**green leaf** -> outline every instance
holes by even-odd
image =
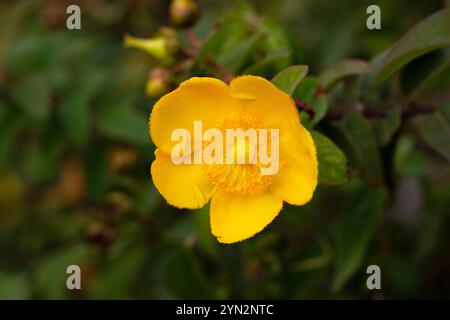
[[[50,89],[46,80],[46,79],[37,75],[26,79],[16,86],[11,89],[11,93],[14,100],[22,109],[26,113],[34,119],[43,120],[47,118],[50,110]]]
[[[27,34],[26,36],[20,37],[15,41],[5,57],[5,68],[11,73],[20,77],[39,73],[47,76],[48,82],[52,82],[52,78],[66,76],[66,72],[70,69],[75,70],[74,68],[82,62],[86,63],[87,56],[93,48],[94,41],[85,37],[80,37],[60,31],[62,32],[44,33],[40,32]]]
[[[395,132],[399,129],[401,121],[401,112],[399,107],[394,107],[390,109],[386,117],[380,120],[376,123],[374,128],[378,142],[382,146],[383,146],[390,142]]]
[[[359,113],[355,112],[348,115],[338,122],[337,121],[336,126],[343,136],[348,150],[347,155],[349,155],[350,164],[359,171],[361,178],[368,183],[374,185],[380,185],[383,180],[383,174],[380,156],[375,136],[369,122]]]
[[[189,219],[183,219],[176,223],[165,232],[164,236],[168,239],[173,241],[177,243],[183,243],[187,239],[195,234],[195,228],[193,219],[187,218]]]
[[[61,299],[65,297],[68,291],[65,285],[67,277],[66,268],[71,265],[77,265],[82,266],[88,257],[88,248],[84,245],[80,244],[65,248],[57,252],[42,259],[35,270],[34,278],[36,287],[39,293],[38,299]]]
[[[271,81],[277,88],[285,92],[290,95],[294,95],[293,94],[303,78],[305,77],[308,71],[308,66],[304,65],[295,65],[287,68],[278,73]]]
[[[210,217],[209,215],[210,209],[208,205],[201,208],[197,209],[193,217],[194,220],[196,233],[198,241],[198,245],[207,253],[209,253],[212,257],[216,258],[219,248],[219,244],[215,238],[211,233],[210,222]]]
[[[315,112],[314,116],[313,123],[316,124],[322,120],[328,110],[328,104],[327,99],[325,95],[319,95],[316,100],[313,104],[313,108]]]
[[[1,130],[0,131],[0,163],[6,160],[8,156],[12,146],[16,138],[21,131],[25,126],[24,116],[13,114],[9,115],[0,121]]]
[[[401,172],[401,169],[404,168],[406,163],[412,152],[414,147],[414,143],[412,138],[407,135],[401,135],[398,140],[395,147],[394,155],[393,159],[394,167],[396,172]]]
[[[259,24],[257,28],[261,30],[265,35],[261,42],[261,46],[266,56],[284,52],[289,52],[289,57],[282,58],[275,62],[275,70],[281,70],[288,67],[292,62],[291,56],[292,54],[292,43],[288,36],[286,31],[284,28],[274,21],[269,19],[262,19]]]
[[[12,8],[8,8],[8,10],[3,10],[0,14],[0,19],[1,23],[0,28],[0,61],[3,61],[5,55],[9,48],[16,40],[16,34],[20,31],[20,27],[24,24],[23,21],[27,19],[27,14],[37,5],[32,1],[22,1],[15,4]]]
[[[339,291],[345,283],[361,266],[365,254],[369,245],[375,226],[384,207],[387,197],[387,193],[385,189],[381,188],[372,189],[366,187],[357,198],[349,203],[347,210],[343,210],[341,214],[338,216],[333,228],[333,242],[335,245],[335,273],[332,285],[333,291]],[[365,268],[358,270],[365,273]]]
[[[0,273],[0,300],[20,300],[29,299],[31,296],[31,291],[30,284],[25,274],[15,273]]]
[[[395,146],[393,162],[394,164],[395,172],[399,172],[401,176],[412,178],[422,178],[426,176],[429,169],[429,161],[422,151],[419,149],[415,148],[415,143],[413,137],[405,134],[399,136],[399,138]]]
[[[299,99],[305,102],[308,106],[312,108],[314,112],[314,117],[310,118],[309,114],[303,112],[301,119],[303,125],[310,130],[318,123],[322,120],[328,110],[328,104],[327,99],[325,95],[318,95],[317,93],[319,86],[319,82],[318,78],[309,76],[302,80],[295,91],[293,95],[294,99]]]
[[[212,32],[210,36],[206,39],[201,48],[196,58],[197,63],[204,61],[206,56],[209,56],[215,59],[219,62],[219,58],[221,55],[226,56],[230,50],[232,50],[235,44],[240,43],[245,36],[246,25],[245,21],[237,17],[231,17],[224,20],[220,28]]]
[[[329,138],[316,131],[311,132],[311,133],[316,145],[317,153],[317,157],[319,165],[319,183],[331,185],[338,185],[346,182],[348,179],[347,160],[345,155]]]
[[[421,117],[420,122],[420,128],[422,135],[427,143],[437,152],[443,156],[450,162],[450,125],[441,112],[437,111],[432,114]]]
[[[409,254],[401,252],[401,253],[392,255],[383,261],[382,273],[381,278],[382,283],[388,283],[392,292],[396,292],[396,295],[407,299],[414,293],[419,292],[421,285],[421,272],[419,264],[415,263]]]
[[[250,60],[252,54],[256,47],[264,35],[260,32],[253,35],[248,39],[235,44],[232,49],[227,54],[222,56],[219,60],[219,64],[223,66],[227,70],[234,74],[238,74],[242,69]]]
[[[107,137],[134,143],[140,145],[147,145],[151,142],[148,134],[147,117],[133,109],[131,105],[131,101],[124,100],[114,105],[104,108],[97,118],[97,124],[100,131]]]
[[[434,89],[435,90],[444,89],[448,87],[450,82],[450,57],[448,57],[446,61],[437,67],[420,82],[414,90],[410,93],[409,98],[410,101],[413,101],[424,96],[427,93]]]
[[[168,262],[168,264],[166,268],[165,277],[168,289],[178,298],[183,299],[206,299],[211,298],[210,291],[208,287],[208,283],[204,273],[200,268],[200,266],[195,256],[192,251],[189,251],[185,248],[181,248],[176,251]]]
[[[23,155],[18,161],[21,165],[22,169],[27,177],[30,181],[41,182],[54,178],[56,174],[56,169],[60,163],[62,153],[66,146],[65,141],[59,135],[52,135],[54,136],[43,139],[31,140],[22,151]]]
[[[94,145],[93,144],[89,145],[89,150],[87,155],[86,164],[87,183],[88,191],[90,198],[96,201],[100,201],[108,189],[110,185],[111,176],[110,169],[106,157],[106,150],[98,143]]]
[[[11,108],[5,101],[1,100],[0,101],[0,123],[4,121],[8,114],[8,112]]]
[[[298,86],[293,95],[294,99],[301,99],[307,103],[311,103],[316,96],[319,85],[319,81],[318,78],[310,76],[305,77]]]
[[[326,96],[322,95],[315,97],[313,101],[310,105],[314,111],[314,115],[312,119],[310,121],[309,125],[311,128],[313,127],[323,119],[326,114],[328,110],[328,104]],[[302,121],[303,123],[303,118]]]
[[[450,9],[446,8],[424,19],[406,33],[392,48],[382,66],[375,75],[375,84],[379,84],[390,76],[406,64],[416,58],[435,49],[446,47],[450,44]]]
[[[59,110],[59,114],[64,128],[69,138],[75,145],[80,146],[86,144],[88,141],[90,132],[91,112],[89,108],[89,105],[96,92],[106,78],[105,74],[98,72],[90,73],[80,80],[77,86],[70,91],[65,97]]]
[[[290,45],[290,52],[292,60],[292,63],[296,63],[297,64],[302,62],[306,60],[304,47],[297,33],[289,29],[290,30],[286,29],[284,33],[286,38]]]
[[[79,146],[86,144],[89,138],[90,128],[90,114],[87,106],[87,102],[83,97],[74,95],[69,95],[62,105],[59,111],[60,113],[61,121],[69,139],[76,145]]]
[[[127,248],[126,254],[122,253],[113,256],[94,279],[88,288],[89,298],[94,299],[101,297],[103,299],[130,299],[134,296],[131,293],[132,290],[136,290],[136,278],[140,276],[143,265],[145,259],[151,252],[148,247],[136,245],[130,248]]]
[[[246,74],[257,75],[263,76],[267,74],[270,74],[270,68],[274,67],[275,63],[281,59],[285,59],[289,57],[289,52],[285,51],[287,52],[282,52],[271,54],[270,54],[259,60],[245,69],[242,74]]]
[[[445,226],[446,212],[449,210],[445,201],[437,201],[436,196],[432,195],[426,195],[427,197],[424,202],[427,214],[423,215],[420,224],[420,230],[418,243],[416,253],[417,258],[422,259],[430,255],[437,246],[439,240],[439,236],[444,228]],[[448,187],[447,192],[448,194]]]
[[[334,84],[341,80],[351,76],[359,75],[367,73],[369,70],[369,63],[365,61],[352,59],[339,62],[325,69],[319,76],[320,81],[324,89],[327,91],[332,88]]]

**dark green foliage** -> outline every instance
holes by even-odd
[[[316,145],[319,168],[319,184],[310,203],[303,206],[284,205],[282,212],[264,231],[243,242],[232,245],[219,244],[210,231],[209,206],[189,212],[168,206],[151,181],[150,168],[155,149],[148,134],[148,119],[157,98],[146,98],[144,87],[149,71],[160,63],[146,53],[124,48],[122,42],[125,33],[150,37],[165,21],[168,1],[93,1],[95,5],[82,7],[82,30],[68,31],[65,26],[65,7],[58,4],[64,1],[3,1],[0,5],[0,299],[149,299],[182,298],[188,299],[257,298],[278,299],[449,298],[450,198],[450,110],[449,106],[450,70],[450,9],[442,9],[442,1],[378,1],[382,11],[382,30],[368,31],[365,25],[367,1],[284,0],[268,1],[246,1],[230,8],[230,1],[199,1],[203,13],[195,27],[202,43],[195,54],[185,30],[178,30],[184,50],[169,68],[174,87],[190,76],[261,75],[296,100],[303,125],[310,131]],[[82,271],[82,291],[68,291],[65,286],[67,265],[78,264]],[[382,291],[368,291],[366,268],[373,263],[381,267]]]

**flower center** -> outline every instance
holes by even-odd
[[[256,163],[257,159],[257,145],[251,142],[246,139],[240,139],[235,142],[233,146],[232,153],[228,154],[226,152],[226,163],[244,162],[245,163]]]
[[[223,164],[204,164],[203,168],[215,186],[227,192],[243,194],[255,193],[263,190],[272,183],[273,176],[261,174],[261,165],[258,158],[259,142],[258,133],[253,141],[249,135],[239,139],[232,140],[232,152],[223,152],[224,159]],[[218,127],[225,135],[227,129],[243,129],[241,130],[253,129],[257,133],[261,127],[255,116],[250,114],[231,114],[230,116],[219,122]]]

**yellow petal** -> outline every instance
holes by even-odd
[[[310,200],[317,185],[318,173],[318,165],[315,145],[310,133],[300,123],[296,123],[289,128],[280,129],[280,164],[279,172],[275,175],[272,183],[269,188],[276,195],[288,203],[296,205],[302,205],[306,203]]]
[[[171,140],[171,134],[176,129],[183,128],[190,131],[192,142],[194,138],[193,128],[194,126],[194,121],[202,121],[202,125],[203,131],[209,128],[216,127],[217,122],[233,112],[240,110],[242,106],[238,100],[231,97],[228,86],[218,79],[205,77],[194,77],[182,83],[179,88],[163,96],[154,106],[150,118],[150,133],[153,141],[157,147],[166,153],[170,155],[172,147],[178,142]]]
[[[271,82],[261,77],[248,75],[238,77],[232,80],[230,84],[230,88],[232,96],[242,101],[245,105],[245,110],[255,114],[262,123],[271,125],[274,127],[280,127],[291,122],[299,122],[299,114],[294,102],[289,95],[275,87]]]
[[[282,208],[282,201],[266,190],[260,193],[247,195],[240,195],[217,190],[212,197],[210,211],[211,228],[212,232],[221,243],[231,243],[244,240],[263,230],[278,214]]]
[[[200,165],[188,164],[175,165],[171,160],[170,155],[164,153],[157,149],[155,153],[156,158],[151,167],[151,173],[154,185],[169,204],[179,208],[183,208],[194,209],[203,207],[209,200],[213,194],[214,188],[212,184]]]

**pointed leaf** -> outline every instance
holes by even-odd
[[[328,109],[328,104],[326,96],[318,94],[319,82],[318,78],[309,76],[302,80],[293,94],[294,99],[299,99],[305,102],[308,106],[312,108],[314,112],[314,117],[312,118],[306,113],[302,113],[301,122],[310,130],[318,123],[322,120],[326,113]]]
[[[420,129],[423,136],[427,143],[436,151],[450,161],[450,125],[447,121],[442,112],[437,111],[432,114],[428,115],[422,117],[420,123]],[[450,104],[447,105],[450,107]]]
[[[392,48],[382,66],[375,76],[375,84],[379,84],[390,76],[410,61],[424,54],[436,49],[446,47],[450,45],[450,8],[446,8],[424,19],[406,33]]]
[[[316,145],[318,162],[319,162],[319,183],[331,185],[338,185],[344,183],[348,180],[347,161],[345,154],[328,138],[317,131],[310,132]]]
[[[333,291],[339,291],[348,279],[357,271],[361,264],[370,242],[373,232],[375,226],[384,207],[387,197],[387,191],[383,188],[374,189],[365,187],[355,202],[353,200],[349,205],[347,209],[342,211],[334,225],[334,231],[335,257],[335,274],[332,286]]]
[[[304,65],[295,65],[287,68],[278,73],[271,81],[276,87],[290,95],[292,95],[295,91],[301,81],[306,75],[308,71],[308,66]]]
[[[429,74],[423,79],[421,81],[417,87],[411,92],[409,96],[409,100],[413,101],[427,94],[432,90],[444,89],[449,86],[450,82],[450,57],[448,57],[445,62],[444,62],[437,67]]]
[[[350,158],[350,162],[354,168],[358,171],[362,179],[368,183],[374,185],[379,185],[382,183],[383,179],[381,160],[375,136],[369,122],[359,113],[355,112],[348,115],[336,124],[337,127],[343,135],[348,149],[346,153]]]
[[[400,126],[401,120],[401,112],[399,107],[393,107],[388,113],[386,117],[382,119],[377,122],[374,128],[379,144],[382,146],[386,145],[390,141],[394,134]]]
[[[97,125],[102,133],[110,138],[134,143],[140,145],[148,145],[150,142],[148,135],[147,117],[145,115],[138,112],[133,108],[130,101],[124,100],[126,101],[119,102],[116,106],[105,107],[99,115],[97,119]]]
[[[168,262],[168,264],[166,268],[165,277],[166,282],[169,289],[177,298],[186,299],[207,299],[211,297],[211,294],[209,289],[208,282],[203,271],[200,267],[199,263],[192,251],[188,251],[186,248],[181,248],[176,251]]]
[[[15,101],[23,110],[26,113],[33,118],[40,120],[44,120],[48,115],[50,111],[50,89],[47,81],[42,77],[37,75],[28,78],[16,86],[11,89],[12,96]]]
[[[62,102],[59,113],[63,126],[69,138],[74,144],[78,146],[86,144],[89,138],[91,119],[90,103],[96,92],[100,86],[106,79],[105,74],[98,72],[93,72],[82,78],[80,82],[70,91]]]
[[[326,91],[333,87],[334,84],[340,80],[350,76],[360,75],[368,72],[370,66],[368,62],[361,60],[352,59],[339,62],[329,67],[319,75],[320,82]]]

